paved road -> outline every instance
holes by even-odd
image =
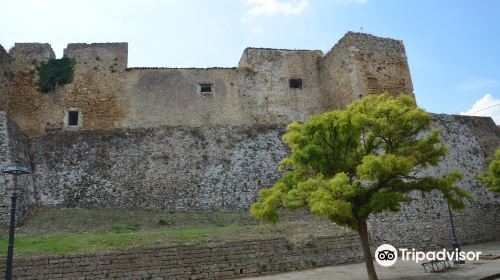
[[[376,268],[379,279],[409,279],[420,280],[449,279],[466,280],[479,279],[488,276],[500,273],[500,259],[492,260],[482,260],[471,262],[451,268],[445,272],[437,273],[425,273],[420,264],[407,261],[399,261],[394,265],[388,268],[382,267],[375,263]],[[338,280],[359,280],[368,279],[364,263],[324,267],[315,269],[251,278],[245,278],[248,280]],[[482,243],[463,246],[463,251],[481,251],[483,255],[488,254],[500,255],[500,241]]]

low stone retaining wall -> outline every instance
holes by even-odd
[[[275,239],[229,242],[221,244],[211,244],[167,247],[152,249],[137,249],[125,252],[80,254],[69,254],[61,256],[47,256],[15,258],[13,275],[15,279],[225,279],[281,272],[336,264],[357,262],[362,260],[362,252],[359,241],[356,235],[339,237],[327,237],[319,238],[301,245],[293,245],[283,238]],[[5,268],[5,259],[0,259],[0,275],[3,275]]]

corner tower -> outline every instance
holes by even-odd
[[[320,80],[323,93],[329,97],[332,108],[342,108],[367,94],[377,94],[385,92],[395,95],[402,93],[408,94],[414,97],[412,83],[408,64],[404,46],[402,41],[374,36],[369,34],[348,32],[324,57],[320,63]]]

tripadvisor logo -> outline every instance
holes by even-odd
[[[387,267],[392,266],[397,260],[398,256],[396,248],[389,244],[384,244],[379,246],[375,252],[375,258],[377,263],[382,266]]]
[[[429,252],[418,251],[413,248],[412,249],[402,248],[397,249],[393,246],[389,244],[383,244],[378,247],[375,252],[375,259],[378,264],[382,266],[387,267],[394,265],[398,259],[398,253],[402,261],[413,261],[417,263],[421,261],[432,261],[436,260],[440,261],[449,260],[470,261],[479,260],[480,251],[476,252],[471,251],[467,252],[460,251],[457,249],[450,251],[444,249],[440,251],[427,251]]]

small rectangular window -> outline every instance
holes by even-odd
[[[77,126],[78,124],[79,112],[77,111],[69,111],[68,114],[68,126]]]
[[[203,96],[213,96],[213,88],[212,84],[199,84],[199,93]]]
[[[302,89],[302,79],[291,78],[293,79],[289,79],[289,87],[293,89]]]
[[[200,85],[200,92],[203,93],[211,93],[212,91],[212,86],[208,84],[204,84],[206,85]]]

